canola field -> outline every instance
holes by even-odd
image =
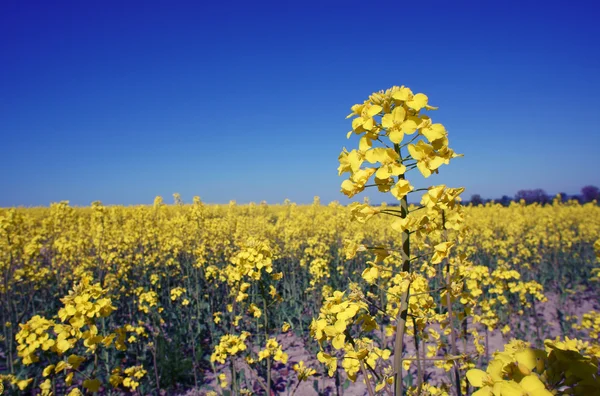
[[[95,204],[86,208],[73,208],[63,201],[46,208],[0,210],[1,319],[4,326],[0,355],[5,391],[23,389],[76,394],[75,389],[117,393],[127,391],[149,394],[160,388],[172,391],[194,388],[220,393],[233,390],[261,393],[261,387],[247,388],[267,379],[266,369],[272,370],[271,383],[279,381],[275,365],[290,366],[286,387],[293,389],[302,378],[311,382],[319,376],[338,375],[341,389],[346,378],[355,379],[360,370],[352,364],[356,360],[337,354],[331,346],[318,347],[316,324],[323,307],[352,295],[350,306],[377,319],[355,342],[368,345],[365,361],[371,366],[391,364],[393,321],[385,318],[378,310],[398,310],[396,295],[408,281],[405,275],[390,276],[398,262],[399,237],[386,218],[375,217],[367,222],[351,221],[351,210],[336,203],[299,206],[289,202],[281,205],[204,205],[197,197],[192,205],[166,205],[158,198],[154,206],[120,207]],[[536,313],[550,292],[568,298],[593,294],[598,299],[597,258],[592,247],[600,234],[600,207],[555,201],[553,205],[491,205],[465,208],[467,231],[447,259],[461,275],[446,292],[452,295],[459,350],[461,371],[486,359],[485,333],[500,330],[507,341],[515,337],[544,349],[543,329],[548,324],[536,322]],[[414,257],[420,273],[412,280],[414,293],[410,302],[414,316],[407,323],[407,332],[416,335],[422,360],[451,355],[448,316],[444,293],[423,293],[446,287],[443,267],[419,256],[438,241],[424,238],[415,244]],[[592,311],[574,321],[564,312],[561,337],[546,346],[580,353],[582,361],[597,361],[599,354],[600,313]],[[277,339],[291,331],[325,364],[290,362]],[[354,244],[389,247],[387,253],[354,254],[351,248]],[[417,360],[405,360],[405,369],[416,376]],[[231,378],[231,367],[238,374],[243,367],[250,367],[246,378]],[[216,388],[202,387],[214,373],[219,380]],[[426,378],[430,361],[420,361],[422,379]],[[432,362],[449,370],[454,364],[442,360]],[[350,288],[350,294],[341,296],[339,291]],[[581,338],[575,342],[563,337]]]
[[[593,395],[600,391],[598,371],[600,319],[599,294],[600,208],[595,201],[584,205],[557,198],[548,206],[515,201],[507,207],[492,203],[477,207],[461,205],[463,189],[439,184],[417,189],[412,185],[417,176],[430,180],[459,155],[450,148],[446,129],[427,115],[433,109],[426,95],[397,86],[375,93],[351,108],[352,129],[346,137],[358,139],[357,148],[339,154],[339,175],[350,174],[341,184],[341,191],[351,198],[370,187],[393,197],[394,205],[371,205],[367,199],[344,206],[336,202],[324,204],[316,196],[312,205],[281,204],[205,205],[198,196],[186,205],[177,193],[171,205],[158,196],[150,206],[105,206],[96,201],[89,207],[72,207],[66,202],[54,203],[48,208],[0,208],[0,321],[4,324],[0,342],[0,381],[3,394],[79,395],[83,394],[194,395],[472,395],[518,396]]]

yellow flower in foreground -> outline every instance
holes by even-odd
[[[328,370],[328,374],[331,378],[333,376],[337,368],[337,361],[336,357],[325,353],[321,351],[317,353],[317,358],[321,363],[325,364]]]
[[[406,110],[403,106],[398,106],[393,109],[391,113],[385,114],[382,118],[382,126],[388,130],[388,137],[393,143],[398,144],[403,140],[404,136],[403,124],[406,116]]]
[[[449,254],[451,249],[454,245],[456,243],[452,242],[444,242],[434,246],[435,251],[431,261],[432,264],[437,264],[442,262],[444,258],[446,258]]]
[[[401,179],[390,189],[390,192],[399,200],[400,200],[415,188],[410,184],[411,183],[407,180]]]
[[[415,145],[410,143],[407,148],[410,154],[417,162],[417,166],[423,176],[427,178],[443,164],[445,163],[446,159],[436,153],[433,147],[421,140]]]

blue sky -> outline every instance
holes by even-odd
[[[157,194],[170,203],[172,193],[179,192],[187,203],[196,195],[211,203],[262,201],[277,203],[287,198],[299,203],[309,203],[316,194],[324,201],[349,202],[338,190],[343,179],[337,176],[337,157],[343,146],[353,149],[358,141],[345,139],[351,123],[345,119],[351,105],[363,101],[371,92],[401,84],[428,95],[432,104],[440,107],[431,117],[448,128],[451,147],[465,155],[425,181],[415,172],[415,185],[442,184],[467,187],[466,196],[498,197],[525,188],[542,188],[551,193],[576,193],[586,184],[600,185],[598,173],[600,65],[598,10],[589,2],[464,2],[353,2],[349,1],[263,2],[45,2],[6,0],[0,7],[0,187],[0,206],[45,205],[62,199],[81,206],[98,199],[107,204],[151,203]],[[373,201],[388,200],[393,197],[373,194]]]

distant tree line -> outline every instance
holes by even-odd
[[[507,207],[513,201],[519,202],[523,199],[528,204],[538,203],[541,204],[547,204],[552,202],[554,196],[548,194],[542,189],[533,189],[531,190],[520,190],[512,197],[505,195],[498,199],[484,199],[478,194],[472,195],[470,201],[463,201],[464,204],[478,205],[493,201]],[[559,193],[562,201],[575,200],[582,204],[594,201],[600,203],[600,189],[595,186],[589,185],[582,188],[580,194],[570,195],[564,193]]]

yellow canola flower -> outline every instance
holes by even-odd
[[[29,379],[16,381],[16,385],[19,389],[19,390],[23,391],[33,382],[33,378],[31,378]]]
[[[389,138],[393,143],[398,144],[404,139],[405,128],[404,122],[406,118],[407,112],[402,106],[398,106],[393,109],[391,113],[385,114],[382,118],[382,126],[387,129]]]
[[[176,287],[170,291],[170,296],[172,301],[176,301],[180,296],[187,292],[188,291],[184,288],[180,287]]]
[[[265,349],[259,351],[259,361],[263,360],[270,357],[279,362],[286,364],[288,360],[288,354],[283,351],[281,345],[277,342],[275,338],[271,338],[267,341]]]
[[[299,382],[300,381],[307,381],[309,378],[317,373],[318,372],[314,369],[306,366],[303,360],[302,360],[297,363],[293,365],[293,369],[297,374]]]
[[[323,352],[323,351],[319,351],[317,355],[317,359],[322,363],[326,365],[328,371],[328,375],[332,378],[337,368],[337,358],[334,356]]]
[[[372,175],[376,172],[376,168],[368,168],[364,169],[361,169],[356,172],[348,179],[343,182],[341,186],[341,191],[350,198],[355,195],[363,191],[367,182]]]
[[[250,334],[246,332],[242,332],[239,336],[228,334],[221,337],[219,343],[215,348],[210,358],[212,362],[218,362],[224,364],[227,357],[236,355],[241,352],[246,350],[247,348],[245,341]]]
[[[364,223],[377,214],[381,212],[377,209],[368,205],[369,204],[363,204],[355,202],[349,205],[348,207],[350,210],[351,219],[359,222],[360,223]]]
[[[262,310],[252,303],[248,309],[248,313],[252,315],[255,318],[260,318],[262,315]]]
[[[442,262],[449,255],[450,251],[455,244],[454,242],[443,242],[434,246],[434,253],[432,258],[431,261],[432,264],[437,264]]]
[[[219,383],[220,387],[224,389],[228,386],[228,383],[226,374],[222,373],[218,375]]]
[[[125,369],[123,373],[126,377],[122,381],[122,385],[127,388],[132,389],[130,390],[135,391],[140,384],[139,380],[143,378],[148,372],[141,366],[133,366]]]
[[[358,134],[373,130],[377,126],[377,122],[373,117],[379,114],[383,109],[381,106],[372,104],[368,101],[367,101],[361,105],[356,105],[352,107],[352,112],[348,117],[355,115],[359,116],[352,121],[352,128],[355,133]]]
[[[379,271],[377,267],[374,263],[371,263],[371,266],[367,267],[362,273],[361,275],[364,280],[368,283],[373,284],[378,280],[379,276]]]
[[[438,141],[447,137],[447,132],[445,128],[442,124],[436,123],[438,124],[432,124],[425,127],[421,129],[421,133],[426,137],[429,142],[433,144],[434,142]]]
[[[409,144],[407,147],[410,154],[417,162],[417,167],[424,177],[429,177],[432,173],[436,172],[439,167],[446,162],[447,159],[437,154],[433,147],[423,141],[420,141],[416,144]]]
[[[408,180],[400,179],[390,190],[391,194],[399,200],[400,200],[404,197],[410,192],[414,190],[414,188],[410,183]]]
[[[405,166],[399,162],[399,155],[394,150],[390,148],[377,147],[368,150],[365,152],[364,157],[369,163],[374,164],[380,163],[379,167],[375,173],[375,177],[382,180],[387,179],[392,176],[396,176],[404,174],[406,171],[406,166]]]

